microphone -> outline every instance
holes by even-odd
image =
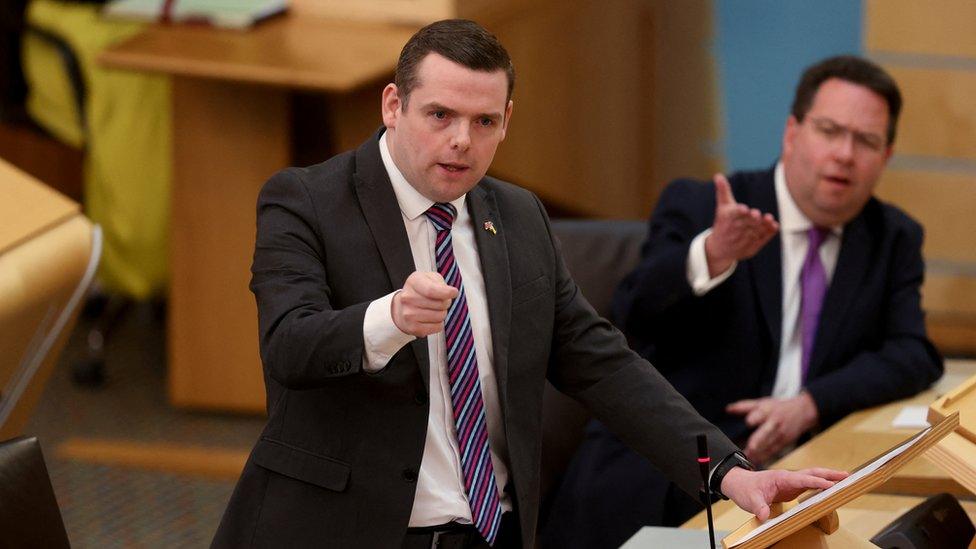
[[[707,439],[705,434],[701,434],[697,436],[698,455],[697,459],[703,483],[703,487],[700,493],[701,500],[706,509],[706,513],[708,526],[709,540],[711,549],[715,549],[714,528],[711,505],[711,498],[709,486],[709,479],[710,459],[707,448]]]

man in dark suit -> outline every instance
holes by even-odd
[[[901,101],[896,83],[880,67],[860,58],[845,56],[827,59],[808,68],[801,79],[784,133],[781,160],[770,170],[715,177],[714,184],[679,179],[665,189],[654,212],[640,264],[619,287],[614,304],[615,318],[635,349],[652,362],[698,411],[744,448],[750,460],[762,464],[796,444],[801,437],[828,426],[853,411],[915,394],[930,385],[942,372],[941,358],[927,339],[918,291],[923,278],[922,227],[900,210],[871,196],[891,153]],[[595,423],[571,466],[553,509],[554,541],[564,534],[582,540],[626,539],[643,524],[679,524],[698,509],[695,502],[678,493],[653,465],[625,448],[604,426]],[[603,509],[595,518],[587,509]]]
[[[694,436],[706,432],[715,463],[708,486],[763,517],[771,501],[791,498],[807,487],[827,487],[845,474],[820,469],[808,473],[754,472],[728,439],[706,421],[645,361],[628,349],[624,337],[594,313],[565,270],[540,202],[529,192],[484,175],[511,119],[514,73],[508,55],[494,37],[472,22],[453,20],[433,24],[419,31],[403,48],[394,83],[383,90],[382,111],[385,128],[357,149],[310,168],[284,170],[270,179],[259,197],[257,238],[251,287],[257,298],[269,420],[242,473],[213,543],[220,547],[518,547],[533,546],[539,497],[540,429],[543,383],[546,379],[584,404],[691,494],[699,488]]]

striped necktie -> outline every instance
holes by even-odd
[[[454,257],[451,234],[451,228],[456,216],[456,209],[451,203],[435,203],[425,214],[436,229],[435,257],[438,271],[448,284],[459,290],[459,295],[451,303],[445,322],[445,335],[449,381],[462,471],[474,525],[490,545],[494,543],[500,525],[502,513],[490,454],[485,413],[473,336],[461,274]]]

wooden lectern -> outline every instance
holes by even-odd
[[[931,427],[917,434],[855,470],[849,479],[839,483],[827,491],[813,493],[796,501],[772,506],[770,519],[763,523],[754,517],[721,541],[725,549],[755,549],[768,547],[787,548],[868,548],[876,546],[840,527],[836,509],[879,486],[890,478],[897,470],[948,435],[959,425],[959,412],[953,412]]]
[[[847,549],[870,548],[877,549],[876,546],[839,526],[839,518],[835,508],[829,514],[818,519],[771,545],[776,548],[810,548]],[[753,519],[741,527],[723,540],[723,546],[727,548],[733,546],[728,544],[726,540],[734,540],[736,535],[741,531],[748,533],[760,525],[758,519]],[[775,504],[771,509],[771,519],[796,506],[796,501],[785,504]],[[745,542],[740,547],[762,547],[762,545],[754,545],[750,542]]]
[[[959,426],[927,451],[929,459],[945,470],[960,484],[976,495],[976,375],[961,384],[955,389],[934,402],[929,408],[928,421],[933,424],[952,414],[959,413]]]

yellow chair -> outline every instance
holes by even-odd
[[[104,252],[98,278],[106,290],[136,299],[147,299],[164,291],[167,277],[167,245],[171,159],[170,141],[170,87],[168,77],[107,69],[98,64],[96,58],[104,48],[139,33],[145,24],[100,18],[99,6],[90,2],[66,2],[55,0],[29,0],[26,11],[22,63],[27,88],[26,111],[37,124],[64,143],[85,148],[84,177],[84,202],[86,215],[104,228]]]

